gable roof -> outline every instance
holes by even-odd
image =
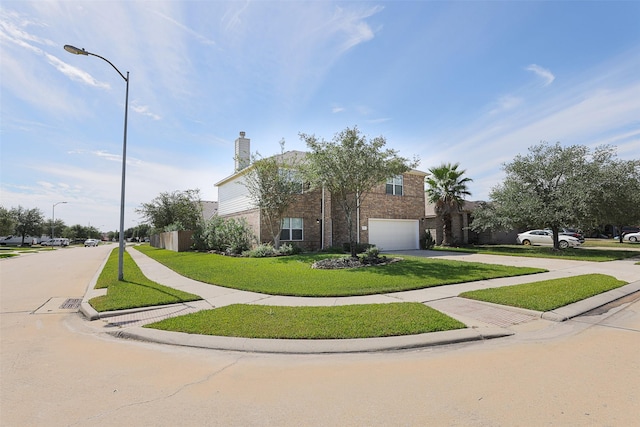
[[[296,150],[292,150],[283,153],[268,157],[269,158],[274,157],[285,162],[289,162],[293,163],[302,161],[306,157],[307,153],[302,151]],[[224,184],[240,176],[245,174],[252,168],[253,164],[251,164],[243,169],[229,176],[224,178],[218,182],[213,185],[219,186]],[[424,176],[428,175],[427,173],[416,169],[411,169],[405,173]]]
[[[200,201],[202,211],[202,215],[204,219],[204,220],[208,220],[212,218],[213,216],[217,214],[218,210],[218,202],[216,201]]]
[[[306,155],[306,153],[301,151],[296,150],[292,150],[284,153],[268,157],[269,158],[276,158],[283,161],[288,162],[293,162],[302,161]],[[214,184],[215,186],[219,186],[228,182],[238,177],[247,173],[254,166],[251,163],[250,165],[242,169]]]

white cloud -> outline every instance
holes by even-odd
[[[138,105],[134,103],[132,103],[131,108],[133,111],[144,116],[152,118],[154,120],[160,120],[161,118],[160,116],[156,114],[149,111],[149,107],[147,106]]]
[[[547,86],[551,84],[555,80],[555,76],[551,72],[550,70],[546,69],[535,64],[532,64],[524,68],[528,71],[532,71],[538,76],[542,78],[544,82],[542,86]]]
[[[510,95],[506,95],[501,97],[497,100],[495,108],[489,111],[489,115],[493,115],[514,109],[521,105],[523,102],[522,98]]]
[[[156,14],[167,21],[175,25],[186,32],[191,35],[200,42],[205,45],[216,45],[215,41],[212,40],[202,35],[190,28],[174,19],[171,18],[160,12],[155,11]]]
[[[45,54],[45,55],[49,62],[51,64],[59,71],[70,78],[70,79],[84,83],[88,85],[100,88],[109,89],[110,85],[106,83],[102,83],[95,79],[88,73],[80,69],[66,63],[53,55]]]

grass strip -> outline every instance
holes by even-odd
[[[98,312],[151,306],[198,300],[203,299],[196,295],[185,292],[161,285],[145,277],[128,253],[124,252],[123,281],[118,281],[118,249],[116,248],[111,253],[108,260],[97,281],[95,289],[107,288],[107,295],[92,298],[88,303]]]
[[[419,303],[389,303],[377,304],[318,307],[269,306],[238,304],[167,319],[144,326],[150,328],[194,334],[252,338],[283,339],[338,339],[384,337],[417,334],[466,328],[464,324],[431,308]]]
[[[590,297],[625,285],[626,282],[618,280],[611,276],[600,274],[588,274],[577,276],[543,281],[511,286],[478,290],[466,292],[459,295],[461,297],[544,312],[552,310]]]
[[[541,269],[433,259],[404,256],[402,261],[387,265],[351,269],[331,270],[311,269],[313,261],[337,255],[323,254],[307,254],[292,256],[265,258],[249,258],[229,257],[215,254],[191,252],[175,252],[140,244],[137,249],[171,269],[186,277],[206,283],[237,289],[274,295],[321,297],[367,295],[403,291],[473,281],[538,273],[546,271]]]
[[[639,255],[639,253],[631,250],[604,250],[580,248],[570,248],[559,250],[555,250],[549,246],[497,245],[477,245],[479,246],[459,247],[435,247],[434,250],[444,251],[498,255],[527,257],[544,258],[561,259],[598,262],[605,262],[629,258]]]

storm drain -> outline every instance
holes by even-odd
[[[82,299],[78,298],[69,298],[65,300],[63,304],[61,304],[59,308],[62,309],[79,309]]]
[[[52,297],[46,302],[35,310],[32,314],[46,314],[65,313],[74,312],[78,311],[80,307],[82,302],[82,298],[58,297]]]

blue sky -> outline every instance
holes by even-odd
[[[234,141],[241,130],[251,139],[251,150],[267,156],[279,152],[278,142],[284,138],[287,149],[306,150],[300,132],[329,140],[339,131],[356,125],[368,137],[385,136],[388,146],[408,158],[419,156],[421,171],[444,162],[459,162],[474,181],[470,187],[473,200],[487,199],[490,189],[503,179],[501,165],[541,141],[594,146],[614,144],[621,159],[640,158],[640,2],[590,1],[448,1],[339,2],[323,1],[5,1],[0,4],[1,156],[0,204],[5,207],[40,208],[49,219],[55,202],[68,202],[55,208],[55,216],[70,224],[91,225],[105,231],[118,229],[125,82],[108,64],[95,57],[71,55],[62,48],[67,43],[105,57],[130,78],[125,227],[137,226],[141,218],[133,210],[162,192],[199,188],[204,200],[218,200],[214,183],[233,173]]]

